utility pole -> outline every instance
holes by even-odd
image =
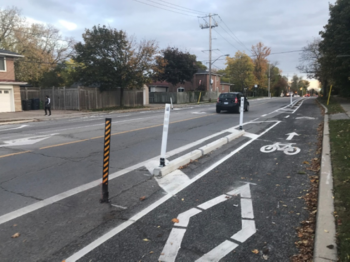
[[[200,25],[201,29],[205,29],[209,28],[209,86],[210,92],[212,92],[211,75],[211,69],[212,61],[211,63],[212,57],[212,42],[211,29],[218,26],[217,22],[216,22],[213,17],[214,23],[213,25],[212,22],[212,18],[213,16],[217,16],[217,14],[210,14],[208,15],[200,18],[203,18],[205,22],[205,25]],[[209,23],[208,25],[207,21],[204,19],[208,17],[209,19]]]

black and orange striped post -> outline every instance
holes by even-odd
[[[112,118],[106,118],[105,121],[105,125],[104,144],[103,163],[103,167],[102,188],[102,199],[99,201],[102,203],[108,203],[109,201],[108,183],[109,173],[110,152],[111,131]]]

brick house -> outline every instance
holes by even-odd
[[[23,56],[16,53],[1,49],[0,50],[0,113],[5,112],[13,112],[22,111],[21,99],[20,90],[20,85],[26,84],[25,82],[21,82],[15,81],[15,75],[14,60],[17,58],[22,58]]]
[[[173,85],[165,81],[160,81],[154,82],[149,85],[150,92],[180,92],[201,90],[204,91],[210,91],[209,82],[209,72],[207,71],[199,70],[193,77],[191,81],[186,81],[182,84]],[[212,84],[212,91],[223,92],[230,92],[230,83],[221,83],[220,80],[221,75],[214,73],[211,74]]]

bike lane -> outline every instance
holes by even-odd
[[[322,121],[322,116],[314,100],[306,100],[297,112],[293,114],[284,113],[270,116],[269,121],[281,121],[276,126],[220,165],[210,171],[200,179],[183,190],[127,228],[94,249],[78,261],[258,261],[262,260],[277,261],[288,261],[297,251],[294,243],[298,241],[296,229],[300,223],[308,218],[309,213],[302,198],[310,187],[310,176],[314,174],[306,163],[317,157],[317,127]],[[205,162],[205,158],[198,163],[194,163],[181,170],[189,176],[194,176]],[[225,156],[237,148],[228,148],[220,154]]]

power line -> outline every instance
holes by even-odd
[[[234,38],[238,39],[236,41],[239,43],[249,52],[249,50],[245,45],[245,44],[240,41],[238,37],[234,34],[224,21],[222,19],[219,14],[219,17],[221,21],[231,33],[234,37]]]
[[[134,0],[134,1],[147,5],[161,9],[171,12],[187,16],[197,17],[196,15],[188,14],[180,12],[175,11],[168,9],[164,8],[154,5],[139,1],[140,0]]]
[[[232,46],[236,49],[239,50],[239,49],[230,42],[224,37],[215,29],[214,29],[216,33],[217,33],[223,38]]]
[[[170,5],[171,8],[175,8],[181,10],[181,11],[191,12],[191,13],[197,13],[197,14],[205,14],[205,12],[199,11],[198,10],[190,9],[190,8],[187,8],[179,5],[173,4],[165,1],[162,1],[162,0],[155,0],[159,2],[162,2],[165,3],[165,5]],[[153,0],[147,0],[152,2],[155,2]],[[181,9],[179,9],[179,8],[181,8],[186,10],[181,10]],[[172,6],[176,6],[176,7],[172,7]],[[176,8],[176,7],[179,7],[179,8]],[[188,9],[189,11],[187,11]]]

